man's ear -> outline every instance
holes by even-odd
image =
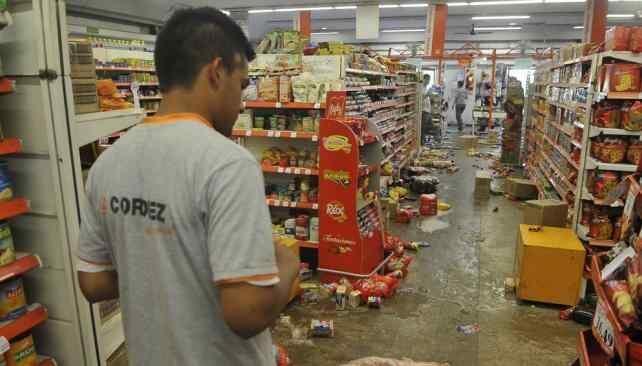
[[[207,75],[210,82],[214,87],[218,87],[221,82],[224,70],[224,66],[222,62],[222,59],[217,57],[213,60],[207,65]]]

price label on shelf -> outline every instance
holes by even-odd
[[[300,174],[300,169],[299,168],[295,168],[294,170],[294,174]]]
[[[282,108],[282,103],[278,102],[277,102],[275,106],[277,109],[280,108]]]
[[[278,167],[277,170],[278,173],[282,173],[284,172],[284,168],[280,167]]]
[[[312,141],[314,142],[318,141],[318,135],[313,135],[312,137]]]
[[[246,130],[245,132],[245,136],[249,136],[248,137],[252,135],[252,130]]]
[[[267,136],[269,137],[273,137],[274,135],[274,131],[270,130],[268,131],[267,132]]]
[[[613,325],[607,317],[606,312],[606,307],[600,299],[597,304],[593,321],[593,327],[597,334],[601,343],[609,349],[611,353],[613,353],[614,347],[614,336]]]
[[[291,174],[291,168],[285,168],[284,172],[288,174]]]
[[[313,209],[318,209],[318,204],[316,203],[315,202],[312,206]]]
[[[320,109],[321,105],[320,107],[320,103],[315,103],[314,105],[314,109]]]
[[[305,175],[311,175],[312,173],[310,169],[305,169],[304,172]]]
[[[279,138],[280,136],[281,138],[281,131],[276,131],[275,133],[275,137]]]
[[[295,132],[291,132],[290,135],[291,138],[295,138],[297,137],[297,133]]]
[[[290,206],[291,208],[295,208],[297,207],[297,203],[296,201],[292,201],[291,203],[290,201]]]

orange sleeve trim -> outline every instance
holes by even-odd
[[[224,279],[219,281],[215,281],[215,284],[219,285],[220,284],[233,284],[245,282],[260,281],[267,281],[272,280],[278,278],[278,273],[272,273],[270,274],[264,274],[249,276],[235,277],[237,278]]]
[[[106,266],[110,266],[114,264],[111,262],[101,262],[91,261],[84,259],[80,257],[78,257],[79,259],[80,260],[87,263],[95,265]]]
[[[171,124],[183,121],[196,121],[205,125],[212,128],[212,124],[204,118],[198,114],[194,113],[172,113],[166,115],[150,117],[144,119],[143,123],[148,124]]]

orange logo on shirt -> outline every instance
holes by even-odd
[[[104,195],[100,197],[99,210],[100,214],[105,215],[107,214],[108,210],[108,203],[107,199]]]

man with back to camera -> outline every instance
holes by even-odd
[[[78,272],[80,288],[90,302],[120,298],[131,366],[178,365],[182,366],[223,365],[271,366],[275,364],[268,326],[287,304],[290,289],[299,269],[298,260],[289,250],[273,245],[269,212],[265,202],[262,173],[255,158],[248,152],[228,139],[240,110],[242,90],[248,85],[247,64],[255,55],[242,29],[227,16],[214,8],[203,7],[177,10],[158,33],[154,57],[163,99],[156,117],[145,119],[99,157],[90,172],[86,187],[86,200],[82,206]]]

